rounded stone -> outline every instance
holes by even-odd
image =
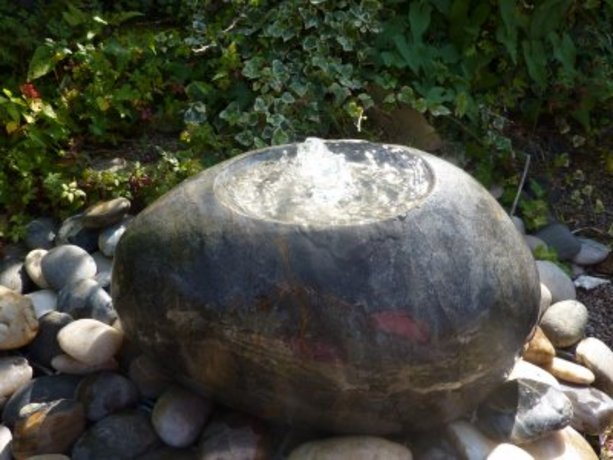
[[[570,277],[557,265],[550,261],[542,260],[536,261],[540,280],[547,288],[550,291],[553,303],[565,300],[574,300],[576,297],[576,292],[575,287]]]
[[[578,238],[581,244],[581,248],[577,255],[572,259],[575,264],[586,266],[589,265],[594,265],[604,261],[611,252],[611,250],[608,246],[593,240],[585,238]]]
[[[51,368],[51,361],[55,357],[64,353],[60,347],[57,339],[57,335],[60,330],[74,319],[68,314],[55,311],[51,311],[44,315],[39,320],[39,331],[36,337],[27,347],[27,352],[30,359],[34,362],[47,368]]]
[[[522,379],[535,380],[559,389],[560,384],[554,376],[540,367],[524,360],[520,359],[516,363],[508,377],[508,380]]]
[[[584,336],[588,318],[588,311],[584,304],[575,300],[567,300],[553,303],[542,316],[540,323],[540,327],[555,347],[559,347],[563,348],[573,345],[581,340]]]
[[[121,413],[109,415],[96,423],[84,433],[72,449],[71,460],[93,460],[126,459],[136,458],[156,448],[160,442],[146,414],[138,411],[127,411]]]
[[[47,254],[41,259],[41,266],[43,275],[50,285],[50,286],[59,291],[65,286],[82,279],[92,278],[96,273],[97,268],[94,260],[88,252],[81,248],[75,245],[62,245],[49,250]]]
[[[21,410],[28,405],[34,403],[39,403],[50,402],[62,399],[73,399],[80,378],[67,375],[49,375],[35,378],[17,390],[10,398],[4,407],[2,413],[2,421],[11,428],[19,417]]]
[[[380,434],[432,427],[469,411],[503,379],[537,321],[540,291],[533,257],[505,212],[483,187],[461,170],[438,158],[409,148],[356,141],[327,141],[325,159],[333,165],[319,164],[302,182],[282,173],[280,183],[286,190],[269,194],[253,176],[267,184],[281,174],[274,167],[297,158],[303,146],[289,145],[246,154],[206,170],[172,191],[135,217],[116,248],[112,283],[113,301],[127,335],[141,348],[194,387],[233,407],[270,418],[341,432]],[[351,183],[346,173],[372,167],[375,172]],[[320,190],[309,190],[309,184],[322,176],[330,182]],[[349,199],[338,198],[339,186],[348,181]],[[391,177],[399,182],[397,190],[385,181]],[[294,183],[304,195],[291,195]],[[260,188],[264,196],[253,198]]]
[[[102,252],[98,251],[91,254],[95,261],[96,262],[97,270],[96,274],[94,278],[103,288],[107,288],[110,284],[112,269],[112,259],[106,256]]]
[[[10,451],[10,447],[12,440],[12,434],[10,430],[5,426],[0,424],[0,460],[11,460],[12,456]]]
[[[0,350],[7,350],[19,348],[31,342],[38,332],[38,323],[32,303],[30,299],[22,295],[3,286],[0,286]]]
[[[101,252],[108,257],[113,257],[117,245],[132,218],[128,218],[102,230],[101,229],[98,240],[98,246]]]
[[[154,407],[152,415],[152,423],[159,437],[168,445],[172,447],[186,447],[192,444],[196,440],[212,411],[213,406],[210,400],[204,398],[186,389],[175,385],[164,392],[157,401]]]
[[[542,318],[542,316],[551,305],[552,303],[552,295],[548,288],[542,283],[540,283],[541,294],[540,299],[540,304],[539,309],[540,313],[539,318]]]
[[[24,295],[31,300],[35,314],[38,319],[50,312],[56,311],[57,307],[57,303],[58,297],[55,291],[48,289],[44,289],[36,291]]]
[[[274,458],[271,449],[271,433],[260,420],[235,411],[223,411],[216,411],[212,418],[206,425],[202,433],[198,451],[198,459],[203,460],[228,460],[237,458],[260,459]]]
[[[477,418],[476,424],[484,433],[492,439],[500,441],[521,444],[535,440],[569,425],[572,418],[572,405],[570,401],[560,390],[538,381],[525,379],[515,379],[506,382],[494,391],[479,407],[476,414]]]
[[[569,230],[568,226],[560,223],[554,222],[541,229],[534,235],[544,241],[551,248],[555,249],[560,260],[570,260],[579,253],[581,246],[579,239]]]
[[[62,224],[58,232],[55,242],[56,246],[67,245],[75,245],[82,248],[89,253],[97,250],[98,229],[84,228],[82,221],[82,214],[77,214],[66,219]]]
[[[48,283],[42,274],[41,263],[42,258],[49,252],[45,249],[34,249],[28,253],[25,259],[24,263],[24,267],[28,275],[33,282],[41,289],[45,289],[50,287]]]
[[[70,399],[61,399],[56,401],[41,403],[32,403],[22,408],[13,429],[13,438],[12,451],[14,456],[19,459],[46,453],[66,453],[84,431],[86,424],[84,409],[80,402]]]
[[[389,460],[413,460],[412,452],[406,447],[398,443],[382,438],[371,436],[345,436],[343,437],[336,437],[313,441],[301,445],[290,453],[288,460],[318,460],[322,459],[331,460],[338,460],[353,459],[358,460],[375,459],[379,458]]]
[[[534,335],[526,345],[524,352],[522,356],[524,360],[535,364],[542,365],[549,363],[555,358],[555,349],[552,343],[543,332],[541,328],[537,326]]]
[[[91,421],[98,421],[110,414],[129,408],[136,406],[139,399],[139,393],[135,384],[125,377],[120,374],[107,371],[103,371],[84,378],[77,389],[77,399],[81,401],[85,408],[87,418]]]
[[[26,227],[24,238],[24,242],[29,249],[49,249],[53,247],[54,242],[58,228],[58,224],[54,219],[45,217],[32,220]]]
[[[18,389],[29,382],[32,378],[33,374],[33,369],[29,364],[27,359],[17,356],[11,356],[7,357],[0,357],[0,397],[9,397]]]
[[[82,363],[94,366],[108,362],[119,350],[123,342],[123,332],[99,321],[92,319],[79,319],[70,323],[60,330],[57,337],[60,347],[69,355]]]
[[[51,367],[57,371],[65,374],[84,375],[91,374],[95,372],[106,370],[113,371],[118,368],[118,363],[115,358],[111,358],[103,362],[95,363],[85,363],[78,360],[67,354],[61,354],[54,357],[51,361]]]
[[[558,379],[567,382],[578,384],[589,385],[593,383],[595,379],[595,375],[592,371],[585,367],[570,361],[556,357],[549,363],[542,365],[544,369],[549,372]]]
[[[538,250],[536,249],[540,247],[543,249],[547,249],[547,245],[544,241],[539,238],[532,235],[526,234],[528,235],[524,235],[524,240],[530,249],[533,254]]]
[[[14,260],[4,264],[2,269],[0,271],[0,286],[2,286],[20,293],[25,293],[29,292],[34,288],[34,284],[28,275],[23,262],[18,260]]]
[[[592,371],[596,378],[594,386],[603,391],[613,398],[613,350],[600,340],[593,337],[589,337],[580,341],[576,348],[576,353],[577,361],[584,365]]]
[[[552,433],[545,437],[523,446],[522,447],[537,460],[543,459],[552,460],[599,460],[598,456],[585,438],[570,426]]]
[[[61,289],[58,295],[57,309],[62,312],[69,313],[74,319],[91,318],[103,322],[110,325],[117,317],[115,312],[110,294],[101,287],[94,279],[86,278],[68,284]]]
[[[120,221],[130,209],[131,204],[129,200],[121,197],[107,201],[98,203],[91,206],[82,214],[82,223],[85,228],[101,228],[110,226]]]

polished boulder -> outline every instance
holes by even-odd
[[[410,148],[357,141],[310,141],[247,153],[209,169],[183,183],[143,211],[130,224],[116,248],[112,283],[113,301],[126,334],[150,356],[169,367],[183,382],[223,403],[266,418],[340,432],[383,434],[433,427],[473,409],[505,376],[537,322],[540,292],[537,271],[529,251],[507,215],[486,190],[460,169],[434,156]]]

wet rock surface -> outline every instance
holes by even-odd
[[[501,381],[537,320],[540,289],[534,262],[515,227],[487,191],[461,171],[435,157],[406,153],[427,163],[434,185],[405,215],[357,225],[296,224],[284,217],[259,219],[235,210],[236,205],[221,189],[227,175],[282,154],[281,148],[209,169],[180,186],[133,220],[116,248],[113,275],[113,299],[125,330],[140,348],[221,401],[269,417],[349,432],[388,433],[421,428],[450,419],[475,406],[484,395]],[[360,158],[381,153],[370,143],[353,143],[345,153]],[[437,273],[437,296],[431,296],[431,273]],[[347,145],[330,143],[331,148],[346,149]],[[397,412],[399,406],[413,407],[411,411]],[[173,224],[180,214],[181,226]],[[467,267],[459,260],[471,260]]]
[[[167,365],[145,354],[134,344],[124,339],[107,362],[91,365],[67,354],[58,346],[57,333],[73,319],[57,310],[57,290],[30,284],[31,291],[23,297],[31,301],[34,317],[38,319],[38,331],[28,344],[0,351],[0,387],[6,396],[0,395],[0,460],[15,458],[65,460],[71,458],[218,459],[256,458],[282,460],[294,452],[309,452],[322,441],[341,440],[346,437],[297,427],[289,428],[282,424],[273,426],[259,418],[235,411],[217,402],[205,422],[186,417],[186,431],[197,432],[196,439],[188,446],[179,448],[166,445],[154,426],[153,411],[169,387],[178,385],[175,371]],[[489,460],[553,459],[596,460],[598,451],[610,438],[612,406],[608,374],[611,355],[610,322],[606,312],[613,294],[612,285],[604,285],[593,290],[577,289],[577,299],[587,307],[589,318],[584,332],[588,339],[583,345],[556,349],[544,332],[538,330],[524,347],[523,356],[513,367],[509,379],[535,379],[561,391],[573,405],[573,416],[568,427],[546,433],[539,439],[521,444],[498,440],[479,428],[470,412],[460,420],[428,432],[404,433],[389,439],[352,434],[359,442],[345,448],[342,440],[326,451],[345,458],[360,458],[355,447],[362,445],[367,453],[378,452],[382,442],[401,446],[417,460],[484,458]],[[108,288],[113,259],[98,253],[98,238],[105,228],[83,229],[80,216],[74,216],[71,238],[82,237],[96,263],[96,273],[89,278]],[[3,268],[10,262],[23,262],[31,249],[51,249],[68,241],[50,237],[24,247],[8,247],[4,252]],[[381,317],[377,321],[389,331],[414,330],[394,323],[395,318]],[[232,375],[243,378],[233,366],[220,367],[220,378]],[[306,356],[330,359],[326,349],[319,347]],[[227,362],[229,356],[214,345],[212,349],[219,362]],[[541,312],[546,310],[552,300],[543,289]],[[64,363],[59,374],[51,363],[55,359]],[[586,368],[597,380],[588,385]],[[606,271],[607,258],[594,267]],[[113,320],[109,325],[121,332],[121,323]],[[294,350],[304,351],[304,344],[295,344]],[[584,383],[571,385],[569,377]],[[26,305],[21,297],[15,297],[20,305]],[[77,372],[84,375],[68,375],[61,372]],[[13,310],[32,313],[29,308]],[[21,293],[11,290],[11,297]],[[549,408],[538,416],[552,412]],[[89,341],[80,338],[85,347]],[[194,388],[183,388],[189,394]],[[254,416],[269,416],[264,412]],[[173,415],[165,420],[177,420]]]

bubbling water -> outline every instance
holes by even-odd
[[[215,185],[215,193],[222,203],[247,216],[287,223],[309,225],[348,225],[368,223],[403,215],[430,192],[433,181],[432,173],[426,162],[406,147],[376,145],[358,141],[326,141],[316,138],[309,138],[301,144],[272,148],[241,159],[233,163],[218,176]]]

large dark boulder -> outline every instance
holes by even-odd
[[[350,162],[371,161],[382,168],[398,167],[414,191],[375,197],[373,212],[322,213],[323,217],[269,212],[267,198],[242,195],[233,178],[258,178],[245,194],[278,179],[276,175],[255,174],[253,170],[295,156],[295,144],[249,153],[206,170],[168,193],[136,217],[117,246],[113,277],[113,300],[126,333],[146,352],[172,370],[183,381],[226,404],[266,418],[341,432],[390,433],[431,427],[470,411],[494,388],[501,383],[537,320],[540,293],[537,272],[530,252],[503,209],[476,181],[459,169],[438,158],[415,150],[353,141],[327,141],[328,148]],[[360,186],[377,194],[378,174]],[[273,199],[292,203],[286,192]]]

